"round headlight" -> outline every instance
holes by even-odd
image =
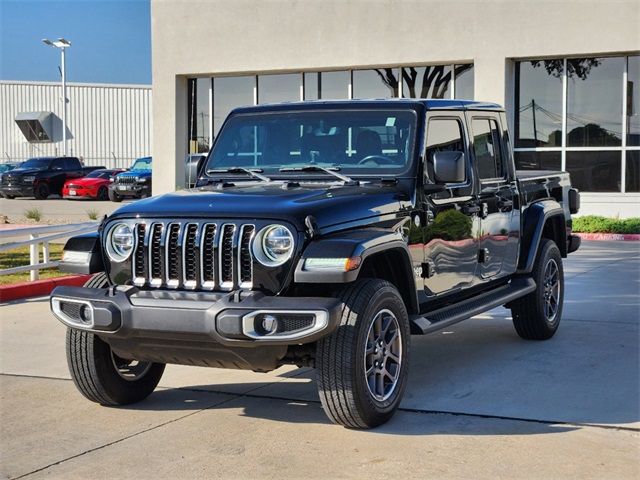
[[[253,245],[253,252],[256,259],[265,266],[279,266],[289,260],[293,253],[294,249],[294,238],[292,233],[287,227],[280,225],[269,225],[258,232]]]
[[[124,223],[120,223],[111,228],[106,244],[108,256],[115,262],[121,262],[126,260],[132,253],[134,245],[134,233],[130,226]]]

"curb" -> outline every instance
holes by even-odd
[[[65,276],[34,281],[22,282],[10,285],[0,286],[0,302],[5,302],[33,297],[44,296],[49,295],[54,288],[58,286],[82,286],[93,275],[69,275]]]
[[[627,234],[605,233],[572,233],[578,236],[583,240],[602,241],[640,241],[640,234]]]

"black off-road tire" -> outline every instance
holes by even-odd
[[[39,184],[38,184],[34,191],[34,195],[36,199],[41,200],[47,199],[50,195],[50,191],[49,186],[45,183],[41,183]]]
[[[126,379],[121,376],[115,366],[116,360],[124,361],[117,356],[113,357],[110,346],[93,333],[69,328],[66,337],[66,347],[68,367],[73,381],[77,388],[87,399],[100,404],[110,406],[116,406],[136,403],[148,397],[154,390],[161,378],[165,368],[164,364],[157,363],[139,364],[144,366],[141,370],[142,374],[138,377]],[[93,276],[84,286],[90,288],[105,288],[108,284],[107,277],[103,272]]]
[[[564,292],[564,282],[562,258],[560,251],[556,243],[548,239],[541,239],[533,270],[531,275],[537,286],[535,291],[511,303],[511,307],[514,327],[519,336],[528,340],[544,340],[552,338],[559,326],[562,316]],[[550,292],[554,289],[546,275],[554,268],[557,268],[557,279],[558,289],[555,302],[556,306],[555,312],[551,317],[548,303]]]
[[[408,316],[403,300],[395,286],[386,281],[377,279],[362,279],[345,288],[339,297],[344,303],[339,326],[332,334],[320,340],[317,345],[316,362],[318,390],[324,411],[333,422],[351,428],[373,428],[386,422],[392,417],[399,405],[406,387],[408,373],[410,346],[410,328]],[[385,311],[391,312],[397,321],[395,331],[400,334],[400,342],[395,346],[401,345],[399,369],[394,387],[390,389],[388,398],[379,401],[371,391],[365,371],[365,365],[372,360],[372,355],[364,356],[370,344],[369,340],[370,328],[374,320]],[[386,358],[383,363],[387,365]]]
[[[108,193],[108,197],[110,201],[115,202],[120,202],[122,201],[122,197],[112,190],[109,190]]]

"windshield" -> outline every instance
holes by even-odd
[[[293,172],[285,173],[287,169],[311,165],[336,168],[346,175],[399,175],[407,170],[412,161],[416,119],[415,112],[408,110],[327,110],[241,114],[231,117],[223,128],[208,159],[206,171],[233,167],[260,168],[268,177],[291,176]]]
[[[133,165],[131,170],[142,171],[149,171],[151,170],[152,160],[151,158],[140,158],[135,161]]]
[[[47,158],[33,158],[28,160],[27,160],[20,165],[21,168],[26,169],[36,169],[41,170],[46,169],[50,166],[51,159]]]
[[[112,173],[112,171],[108,170],[95,170],[86,175],[86,178],[108,178]]]

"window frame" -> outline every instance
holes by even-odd
[[[497,183],[508,182],[510,178],[510,169],[508,165],[509,161],[505,151],[504,140],[502,132],[502,126],[498,115],[494,115],[483,112],[481,113],[477,113],[471,112],[470,119],[470,126],[472,135],[470,135],[471,149],[473,152],[473,162],[476,175],[481,184]],[[490,123],[491,121],[495,122],[497,129],[497,133],[499,137],[498,142],[498,150],[503,163],[502,176],[500,177],[496,177],[482,178],[479,173],[477,160],[475,150],[475,133],[473,124],[474,120],[486,120]],[[495,153],[493,154],[495,172],[498,171],[496,162]]]
[[[458,122],[462,136],[462,141],[464,149],[465,161],[465,181],[456,183],[445,183],[446,189],[453,189],[469,187],[473,187],[473,181],[474,171],[470,156],[470,137],[469,133],[463,112],[449,112],[427,111],[425,119],[425,130],[421,155],[422,183],[430,185],[435,183],[435,179],[430,179],[426,168],[427,158],[427,143],[429,132],[429,126],[432,120],[453,120]]]

